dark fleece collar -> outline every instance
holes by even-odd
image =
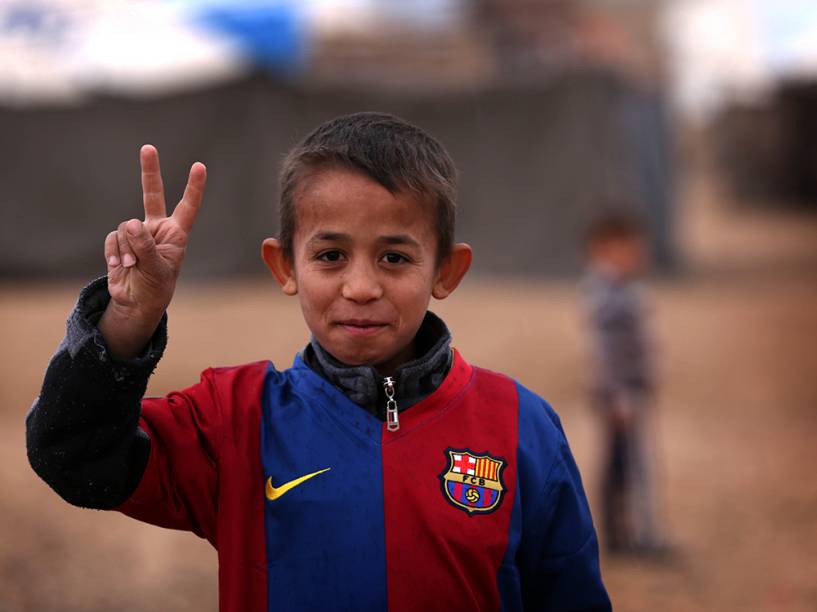
[[[397,368],[393,376],[395,383],[395,397],[399,411],[409,408],[429,395],[441,385],[450,367],[452,358],[450,333],[444,321],[428,310],[415,338],[416,349],[420,357]],[[301,355],[307,365],[338,388],[355,403],[367,410],[382,421],[386,420],[386,399],[383,384],[384,379],[373,366],[350,366],[343,364],[326,351],[313,337]]]

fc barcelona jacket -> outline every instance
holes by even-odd
[[[92,364],[105,353],[92,331],[70,329],[68,338],[50,364],[42,394],[27,417],[28,456],[35,470],[68,501],[78,505],[116,509],[134,518],[165,527],[189,530],[208,540],[218,550],[220,610],[610,610],[610,604],[599,574],[597,540],[578,472],[556,414],[544,401],[508,377],[469,365],[456,351],[446,378],[432,393],[400,415],[396,430],[366,411],[299,358],[283,372],[268,362],[205,370],[198,384],[161,398],[145,398],[135,410],[121,405],[118,394],[145,394],[137,369],[151,369],[164,339],[149,348],[142,362],[110,365],[97,388],[116,389],[77,410],[75,400],[100,369]],[[66,440],[80,441],[82,461],[66,450]],[[93,469],[95,459],[104,464],[108,478]],[[48,378],[62,372],[58,393]]]

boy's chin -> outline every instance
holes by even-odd
[[[413,358],[413,353],[410,346],[393,352],[381,351],[383,352],[365,351],[344,351],[340,350],[334,351],[328,347],[324,347],[335,359],[344,365],[351,367],[368,366],[372,367],[384,376],[389,376],[401,365],[409,361]]]

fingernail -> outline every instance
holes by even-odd
[[[120,262],[118,257],[114,255],[113,255],[108,258],[108,264],[110,267],[114,267],[118,266]]]
[[[135,258],[130,254],[125,254],[122,259],[124,267],[129,267],[133,266],[136,262]]]
[[[126,226],[127,230],[130,234],[134,235],[138,234],[141,228],[141,223],[137,220],[130,220]]]

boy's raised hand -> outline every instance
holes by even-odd
[[[206,180],[206,167],[198,161],[192,165],[183,197],[170,215],[167,214],[157,149],[151,145],[144,145],[140,152],[141,172],[145,220],[132,219],[121,223],[116,230],[107,235],[104,246],[111,300],[98,326],[114,356],[125,359],[134,357],[140,353],[154,332],[172,298],[184,256],[189,234],[199,210]]]

